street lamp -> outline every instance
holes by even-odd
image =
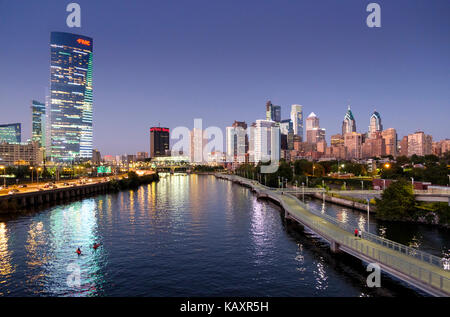
[[[304,203],[304,188],[305,190],[304,186],[304,182],[302,182],[302,198]]]
[[[6,175],[5,175],[6,173],[5,166],[1,165],[0,168],[3,172],[4,184],[4,189],[6,186]]]
[[[42,168],[40,167],[38,168],[37,169],[37,185],[39,182],[39,172],[43,171],[42,170]]]
[[[367,199],[367,231],[369,234],[370,214],[370,201],[371,200]]]
[[[31,182],[33,185],[33,169],[34,169],[32,166],[29,168],[31,172]]]
[[[414,179],[415,178],[411,177],[411,181],[413,189],[414,191]]]
[[[364,190],[364,183],[361,179],[361,190]]]

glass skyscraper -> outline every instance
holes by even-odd
[[[47,152],[53,162],[72,162],[78,160],[92,159],[93,140],[92,119],[93,107],[92,96],[93,92],[92,83],[93,39],[85,36],[68,33],[52,32],[50,44],[51,48],[51,81],[49,125],[49,136]]]
[[[0,144],[1,142],[14,143],[20,143],[21,141],[21,124],[19,123],[16,123],[12,124],[8,124],[0,125]]]
[[[36,141],[42,146],[46,146],[46,108],[45,104],[37,101],[33,100],[31,105],[32,115],[32,141]]]

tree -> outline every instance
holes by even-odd
[[[376,211],[377,209],[376,217],[380,219],[389,220],[405,220],[410,218],[413,214],[415,210],[415,199],[413,189],[411,183],[403,179],[394,182],[387,188],[386,188],[382,194],[381,199],[376,198]]]

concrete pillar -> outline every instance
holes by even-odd
[[[333,253],[337,253],[340,252],[339,248],[339,244],[337,242],[333,241],[330,244],[330,248]]]
[[[42,204],[43,202],[43,196],[42,195],[38,195],[37,200],[38,198],[38,204]]]
[[[26,197],[23,197],[22,200],[22,206],[24,206],[24,208],[27,204]]]

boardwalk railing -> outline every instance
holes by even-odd
[[[421,251],[378,236],[367,232],[363,232],[362,239],[356,239],[352,237],[354,228],[347,224],[342,222],[337,219],[319,211],[312,210],[295,196],[286,192],[284,197],[288,197],[294,200],[294,207],[297,205],[312,215],[310,216],[306,213],[300,211],[292,210],[292,206],[275,191],[272,189],[261,185],[257,182],[234,176],[224,178],[233,179],[243,184],[250,185],[257,185],[261,190],[260,194],[264,194],[270,197],[270,193],[274,194],[272,198],[278,200],[291,217],[302,223],[321,236],[339,244],[341,249],[358,257],[371,261],[375,261],[389,270],[395,275],[427,291],[431,294],[439,296],[448,296],[450,293],[450,281],[449,266],[449,260],[440,258]]]
[[[362,238],[406,255],[411,256],[419,260],[446,270],[450,270],[450,259],[446,259],[438,257],[422,251],[404,245],[362,230]],[[338,226],[346,231],[350,233],[354,233],[354,228],[348,224],[344,223],[339,220],[324,213],[319,212],[308,208],[308,206],[301,201],[296,197],[292,195],[288,195],[296,200],[298,204],[313,214],[322,218],[331,223]]]

